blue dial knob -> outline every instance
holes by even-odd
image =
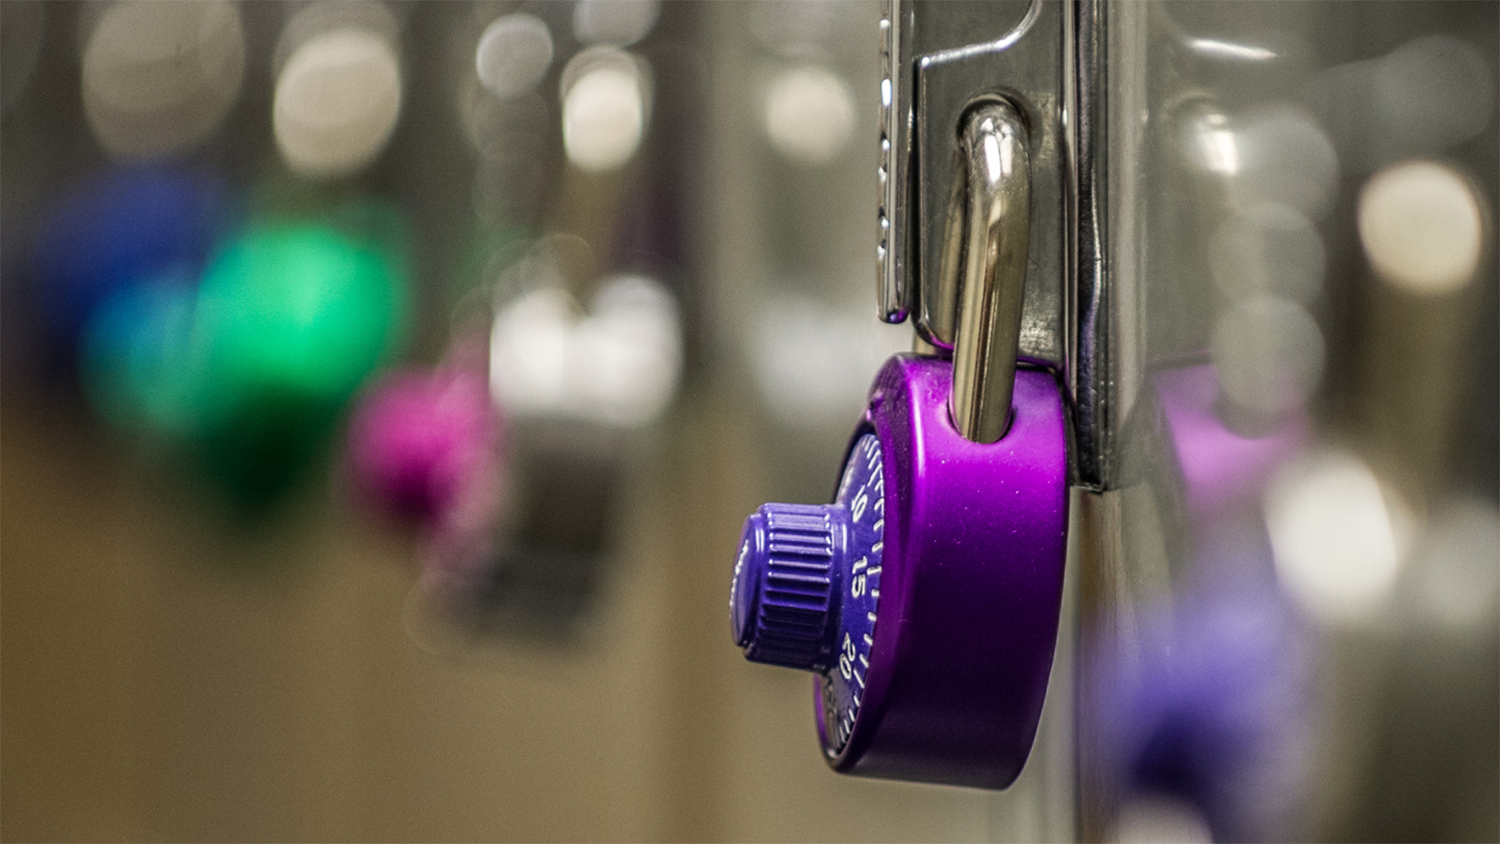
[[[737,556],[730,603],[734,639],[749,660],[812,671],[821,676],[827,732],[836,750],[842,746],[852,728],[864,688],[875,627],[882,554],[885,501],[881,451],[877,437],[865,433],[851,451],[834,504],[823,505],[766,504],[747,519]]]
[[[765,504],[746,521],[731,592],[732,621],[736,643],[745,649],[746,656],[753,661],[808,670],[826,666],[828,630],[837,578],[835,559],[842,548],[847,516],[833,505]]]

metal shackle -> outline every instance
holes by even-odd
[[[929,319],[938,332],[952,337],[953,372],[949,411],[955,426],[967,440],[990,444],[1003,438],[1009,426],[1023,307],[1030,234],[1030,165],[1025,124],[1014,105],[997,98],[983,100],[964,114],[956,160],[957,172],[942,247],[939,295],[930,299]]]

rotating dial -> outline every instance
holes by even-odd
[[[843,748],[853,730],[869,676],[880,594],[886,502],[882,451],[876,435],[863,434],[850,452],[834,503],[826,505],[766,504],[747,520],[737,558],[730,602],[734,638],[750,660],[812,671],[820,677],[829,746],[824,749],[833,756]]]
[[[839,603],[840,609],[833,657],[820,682],[824,702],[825,734],[832,745],[825,750],[833,755],[842,750],[852,732],[866,686],[878,614],[884,543],[885,491],[881,449],[876,435],[864,434],[854,448],[841,480],[836,506],[845,507],[849,516],[845,571]]]

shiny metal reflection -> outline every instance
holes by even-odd
[[[959,430],[969,440],[990,444],[1002,438],[1008,428],[1023,305],[1030,231],[1030,164],[1023,124],[1017,111],[1004,101],[991,101],[976,107],[967,118],[963,139],[967,205],[962,223],[950,217],[949,230],[963,226],[963,255],[961,276],[951,250],[945,250],[944,286],[955,290],[960,298],[956,322],[954,365],[950,411]]]

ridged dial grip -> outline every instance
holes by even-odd
[[[835,505],[766,504],[747,519],[740,545],[731,592],[731,612],[734,639],[752,661],[807,670],[820,670],[828,667],[831,648],[830,623],[837,610],[838,557],[842,553],[848,510]]]

